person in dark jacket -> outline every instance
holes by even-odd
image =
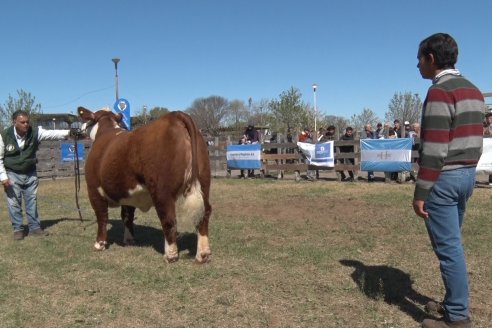
[[[29,121],[29,113],[22,110],[18,110],[13,113],[12,117],[13,125],[1,132],[0,137],[0,180],[4,188],[7,200],[9,216],[12,224],[15,240],[23,240],[25,235],[23,225],[22,198],[24,198],[25,204],[25,209],[29,231],[29,235],[36,236],[45,236],[49,234],[42,229],[37,209],[37,198],[38,180],[36,170],[36,154],[40,141],[45,140],[58,140],[63,139],[69,136],[71,130],[47,130],[31,127]]]
[[[345,130],[345,134],[339,139],[341,140],[354,140],[353,132],[353,128],[348,126]],[[349,178],[347,179],[344,171],[339,171],[342,181],[354,181],[354,173],[352,170],[348,170]],[[340,152],[343,153],[351,153],[355,150],[353,146],[340,146]],[[341,163],[354,165],[354,163],[355,163],[353,158],[346,158],[341,160]]]

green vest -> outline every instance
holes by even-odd
[[[4,165],[7,171],[12,171],[16,173],[25,174],[30,173],[36,169],[36,162],[37,164],[36,154],[39,145],[38,136],[38,129],[30,127],[26,135],[25,143],[22,149],[19,148],[14,132],[14,125],[1,132],[4,144]]]

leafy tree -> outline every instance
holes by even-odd
[[[258,126],[264,127],[268,126],[272,126],[274,119],[271,113],[269,105],[270,100],[266,99],[261,99],[261,100],[253,103],[250,107],[250,112],[249,121],[254,122]]]
[[[242,100],[234,100],[229,103],[229,108],[228,122],[227,122],[229,126],[233,126],[235,129],[239,129],[243,127],[248,120],[250,115],[247,108]]]
[[[367,124],[371,124],[374,128],[380,120],[377,116],[372,110],[368,108],[364,108],[362,112],[358,115],[354,114],[351,118],[349,123],[355,131],[361,131],[364,127]]]
[[[169,113],[169,109],[164,107],[153,107],[149,112],[150,119],[153,120],[159,118],[159,117],[168,113]]]
[[[314,122],[314,119],[310,117],[310,112],[307,105],[303,103],[301,99],[302,95],[298,89],[291,87],[290,89],[281,93],[278,100],[275,99],[270,101],[269,107],[274,118],[275,119],[274,126],[278,131],[295,130],[300,130],[305,126],[310,126],[309,123]]]
[[[32,123],[36,122],[36,114],[41,114],[41,104],[36,104],[36,100],[34,96],[30,95],[32,94],[21,89],[17,91],[17,98],[12,97],[10,94],[7,100],[2,107],[0,104],[0,127],[5,128],[11,124],[11,117],[14,112],[18,110],[23,110],[29,113]]]
[[[219,96],[211,96],[207,98],[197,98],[186,111],[191,116],[202,131],[215,135],[218,133],[219,129],[226,119],[230,109],[228,100]]]
[[[403,125],[403,121],[408,121],[411,123],[420,122],[422,107],[422,102],[418,94],[413,94],[410,92],[403,93],[395,93],[388,106],[388,110],[385,114],[385,120],[391,122],[395,119],[399,119]]]

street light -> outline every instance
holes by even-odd
[[[112,61],[114,63],[115,71],[115,77],[116,95],[116,100],[117,102],[119,98],[118,93],[118,77],[117,66],[120,60],[119,58],[113,58]]]
[[[315,84],[312,85],[313,90],[314,102],[314,131],[316,137],[317,135],[317,112],[316,95],[316,90],[318,86]]]

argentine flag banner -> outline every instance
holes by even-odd
[[[244,144],[242,145],[228,145],[226,150],[226,154],[227,164],[228,169],[261,169],[261,144]]]
[[[329,167],[334,167],[334,141],[329,141],[327,142],[314,144],[298,142],[297,144],[302,153],[305,155],[310,165],[322,166]]]
[[[360,139],[361,155],[361,171],[393,172],[408,171],[412,169],[411,156],[413,142],[413,138],[400,138],[396,139]]]

